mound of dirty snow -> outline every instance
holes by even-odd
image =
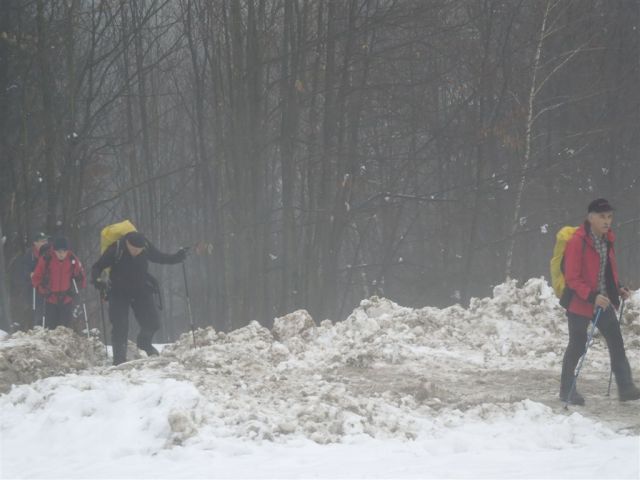
[[[466,309],[458,305],[442,309],[427,307],[420,309],[405,308],[385,298],[373,297],[363,301],[343,322],[324,321],[318,326],[304,309],[276,319],[271,331],[255,322],[227,334],[210,328],[195,330],[196,349],[190,332],[162,350],[161,356],[130,361],[117,367],[107,367],[97,338],[91,343],[65,329],[14,336],[0,344],[0,357],[5,364],[25,366],[9,370],[19,383],[93,367],[89,375],[52,378],[12,389],[7,400],[16,408],[36,408],[57,398],[46,393],[75,391],[86,400],[88,415],[102,415],[92,410],[90,404],[106,399],[112,409],[134,395],[159,417],[144,425],[157,437],[154,448],[227,437],[278,442],[300,436],[320,444],[343,442],[361,436],[402,440],[442,435],[442,427],[501,418],[517,423],[519,417],[552,419],[553,412],[526,399],[557,397],[557,379],[567,339],[566,317],[545,279],[531,279],[520,288],[514,280],[495,287],[492,298],[474,299]],[[589,371],[608,372],[608,355],[603,341],[597,339],[589,353]],[[636,328],[640,296],[636,294],[626,307],[624,329]],[[628,352],[633,366],[640,359],[636,348]],[[134,424],[146,421],[132,412]]]
[[[12,385],[30,383],[40,379],[82,370],[107,363],[104,346],[94,335],[90,340],[65,327],[59,327],[54,330],[45,330],[41,326],[27,332],[17,332],[0,340],[0,393],[8,391]]]

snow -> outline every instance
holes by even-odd
[[[554,478],[638,478],[640,474],[640,402],[621,403],[605,396],[609,368],[606,347],[599,338],[590,350],[580,384],[588,405],[564,411],[557,397],[559,371],[567,337],[564,315],[545,279],[532,279],[520,287],[513,281],[497,286],[491,298],[473,299],[469,307],[407,309],[385,298],[364,299],[346,320],[336,323],[324,319],[318,326],[304,309],[275,320],[271,332],[255,322],[227,334],[209,328],[196,330],[196,350],[190,332],[174,344],[161,346],[161,356],[146,358],[132,347],[127,364],[109,367],[96,331],[90,340],[61,327],[53,332],[40,330],[0,337],[0,477],[5,478]],[[639,365],[640,291],[626,305],[622,328],[632,369]]]

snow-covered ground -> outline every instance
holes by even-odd
[[[206,329],[197,330],[195,350],[190,332],[174,344],[164,346],[160,357],[135,359],[117,367],[110,367],[98,338],[87,339],[62,328],[50,333],[42,330],[0,338],[0,472],[2,478],[543,478],[640,478],[640,401],[618,403],[614,386],[611,397],[606,396],[609,371],[607,348],[599,337],[591,347],[579,383],[588,405],[564,411],[557,397],[561,359],[567,341],[566,322],[549,286],[541,279],[532,279],[520,288],[513,281],[496,287],[492,298],[473,300],[468,310],[461,307],[409,309],[382,298],[365,299],[345,321],[334,323],[325,320],[318,327],[304,310],[277,319],[272,332],[254,323],[228,334]],[[626,306],[622,327],[632,368],[640,378],[640,292]]]

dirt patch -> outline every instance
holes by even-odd
[[[615,382],[612,386],[610,396],[606,396],[609,372],[601,369],[581,374],[579,390],[586,398],[585,406],[571,406],[566,410],[558,397],[559,387],[559,370],[540,370],[476,371],[431,369],[428,373],[417,374],[401,366],[386,366],[377,368],[341,368],[326,372],[324,378],[344,384],[353,396],[391,394],[397,396],[411,395],[418,402],[433,409],[456,408],[464,411],[482,404],[518,402],[527,399],[547,405],[557,413],[571,414],[575,412],[609,425],[614,431],[640,434],[640,401],[619,402]]]

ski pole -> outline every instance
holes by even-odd
[[[621,329],[622,323],[625,300],[623,299],[620,306],[618,324],[620,329]],[[611,387],[612,383],[612,377],[613,373],[612,366],[611,364],[610,370],[609,383],[608,382],[607,396],[610,396]]]
[[[87,337],[90,341],[90,336],[88,320],[86,305],[84,301],[83,300],[82,304],[85,322],[85,325],[87,333]],[[76,295],[79,295],[79,289],[78,289],[76,280],[73,277],[72,281]]]
[[[568,409],[568,405],[575,390],[578,377],[583,364],[587,354],[588,349],[592,340],[597,324],[601,314],[604,310],[599,305],[596,311],[595,317],[592,323],[592,327],[586,342],[585,347],[585,351],[581,357],[577,367],[575,371],[573,380],[572,385],[564,405],[564,410]]]
[[[185,261],[182,262],[182,266],[185,288],[186,296],[188,313],[190,322],[190,326],[193,340],[194,348],[196,348],[196,342],[195,337],[193,317],[188,286],[186,270]]]
[[[32,309],[35,313],[36,309],[36,290],[34,286],[32,289]],[[32,316],[32,320],[33,322],[33,318]]]
[[[108,344],[107,338],[106,327],[104,311],[104,307],[102,291],[98,290],[100,309],[101,313],[101,317],[103,328],[103,334],[105,349],[105,354],[108,361],[108,351],[107,342]]]

